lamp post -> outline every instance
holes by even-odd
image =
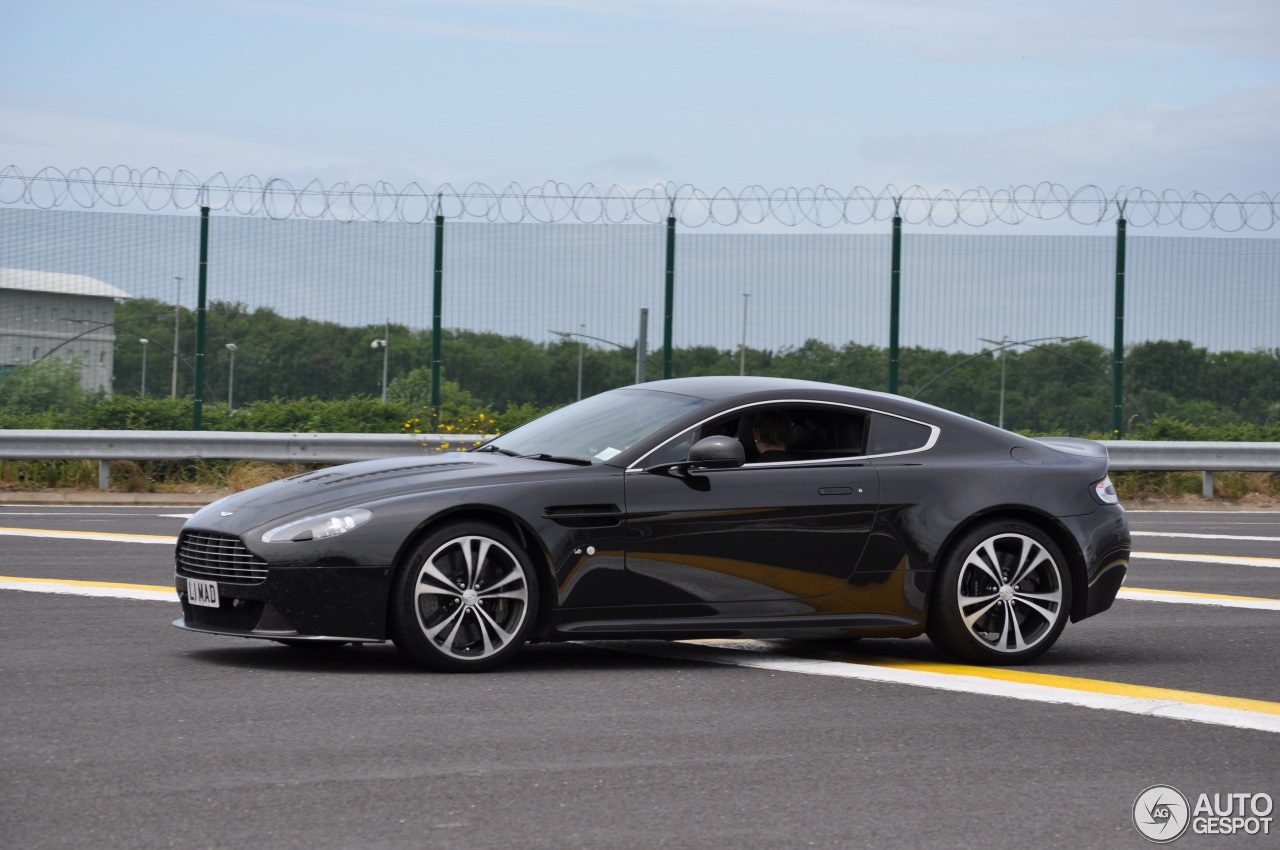
[[[228,403],[229,413],[233,411],[234,364],[237,347],[236,343],[227,343],[225,346],[230,354],[229,376],[228,391]]]
[[[139,341],[142,346],[142,366],[141,373],[140,396],[145,398],[146,394],[146,380],[147,358],[147,348],[149,341],[147,338],[140,338]]]
[[[578,360],[577,387],[577,399],[582,400],[583,382],[584,344],[581,333],[579,333]],[[580,331],[585,331],[585,322],[580,325]]]
[[[646,379],[647,353],[648,315],[648,308],[640,308],[639,329],[636,348],[636,384],[644,383]]]
[[[1004,418],[1006,379],[1006,372],[1008,339],[1006,335],[999,341],[990,340],[985,338],[980,338],[980,341],[988,342],[1000,346],[997,350],[1001,351],[1001,371],[1000,394],[998,420],[998,427],[1003,429],[1004,425]]]
[[[122,322],[103,322],[63,317],[58,317],[63,321],[92,326],[88,329],[64,340],[44,353],[38,360],[43,360],[51,356],[64,347],[97,331],[107,328],[114,328],[127,333],[140,332],[138,328]],[[179,355],[179,359],[193,374],[196,370],[194,365]],[[160,346],[163,350],[173,352],[166,344],[157,340],[146,340],[146,344],[153,342]],[[204,379],[204,390],[210,396],[214,395],[209,386],[207,379]],[[151,317],[157,319],[166,317],[162,316]],[[145,348],[144,350],[144,369],[145,367]]]
[[[582,396],[583,366],[583,340],[592,340],[610,345],[623,350],[627,350],[628,346],[603,338],[579,332],[570,332],[550,329],[547,331],[558,336],[566,341],[576,336],[579,340],[578,389],[578,399],[581,400]],[[642,328],[647,324],[647,309],[643,309],[641,315]],[[641,368],[638,364],[637,375],[641,377]],[[585,323],[579,326],[585,329]]]
[[[1064,337],[1047,337],[1021,341],[1010,341],[1006,334],[1000,341],[983,338],[978,338],[982,341],[998,346],[995,350],[1005,352],[1001,354],[1001,379],[998,426],[1003,430],[1004,422],[1007,349],[1019,345],[1029,345],[1033,347],[1035,343],[1055,340],[1062,344],[1085,338],[1084,336]]]
[[[180,317],[180,295],[183,276],[175,276],[176,285],[175,296],[174,337],[172,365],[171,392],[171,397],[176,398],[178,377],[179,323]]]
[[[371,348],[376,349],[381,348],[383,351],[383,368],[381,390],[381,401],[384,405],[386,401],[388,366],[389,344],[389,320],[385,323],[384,334],[384,338],[372,340]]]

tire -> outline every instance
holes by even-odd
[[[1030,662],[1052,647],[1065,627],[1071,610],[1072,586],[1066,559],[1048,535],[1028,523],[1011,520],[984,524],[965,534],[949,551],[936,578],[926,632],[937,647],[960,660],[987,665],[1014,665]]]
[[[475,672],[490,669],[509,659],[525,644],[537,611],[538,589],[536,577],[528,555],[506,532],[485,522],[463,522],[447,525],[430,534],[406,557],[393,582],[390,617],[392,639],[400,651],[427,668],[449,672]]]

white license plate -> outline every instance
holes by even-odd
[[[214,608],[219,608],[218,582],[203,580],[187,579],[187,592],[189,604]]]

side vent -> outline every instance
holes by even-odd
[[[606,528],[620,525],[622,518],[622,512],[616,504],[597,504],[595,505],[576,505],[552,506],[544,509],[544,517],[568,528]]]

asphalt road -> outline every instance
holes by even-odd
[[[171,542],[190,508],[59,508],[0,505],[0,717],[0,848],[584,848],[1147,847],[1131,820],[1134,800],[1148,786],[1168,783],[1188,795],[1280,793],[1280,512],[1131,512],[1136,555],[1124,596],[1110,612],[1069,627],[1056,647],[1033,666],[994,680],[965,675],[924,641],[863,641],[836,649],[800,644],[572,644],[533,646],[493,674],[453,676],[421,672],[388,645],[315,652],[178,631],[176,602],[52,593],[49,580],[171,587]],[[1185,834],[1174,847],[1275,847],[1278,822],[1268,836]],[[1160,715],[1164,704],[1191,712],[1195,720]],[[1039,702],[1037,687],[1065,697]],[[913,680],[877,681],[884,670]]]

